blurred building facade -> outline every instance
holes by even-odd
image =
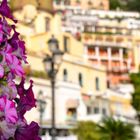
[[[71,121],[76,121],[81,115],[87,116],[87,107],[84,102],[83,98],[84,94],[89,94],[89,96],[103,93],[106,89],[106,69],[103,67],[93,67],[88,60],[85,59],[83,53],[83,44],[74,39],[72,35],[68,33],[61,33],[61,20],[59,15],[52,15],[47,12],[41,11],[42,12],[35,11],[35,7],[32,5],[26,5],[22,10],[18,10],[14,11],[15,17],[19,20],[19,24],[17,26],[18,30],[21,34],[21,37],[25,40],[27,48],[28,57],[29,65],[24,67],[29,75],[34,76],[35,73],[39,74],[39,71],[41,74],[37,76],[39,77],[34,79],[35,84],[34,86],[36,94],[38,94],[40,90],[45,93],[45,98],[47,95],[47,114],[43,116],[45,116],[44,120],[46,124],[50,124],[51,114],[51,96],[49,80],[41,80],[41,75],[43,72],[45,73],[44,67],[42,61],[48,51],[47,41],[51,38],[52,34],[58,39],[60,47],[65,53],[62,64],[61,64],[59,72],[57,76],[56,93],[56,121],[59,126],[64,124],[71,123]],[[37,13],[34,17],[29,13]],[[36,17],[34,21],[30,23],[30,21]],[[34,119],[38,119],[38,116],[34,116]],[[103,84],[101,84],[101,81],[104,81]]]
[[[139,40],[134,34],[133,38],[131,34],[127,35],[121,30],[122,34],[113,33],[118,31],[119,24],[113,25],[113,20],[115,20],[116,15],[112,12],[114,16],[110,25],[112,29],[105,26],[109,26],[110,21],[104,22],[103,18],[99,17],[101,11],[89,10],[84,10],[86,13],[81,10],[76,11],[71,9],[65,9],[66,11],[64,15],[59,11],[54,14],[52,5],[52,1],[44,1],[48,3],[43,3],[43,8],[41,5],[42,0],[38,6],[35,0],[31,3],[24,0],[20,1],[11,0],[14,15],[18,20],[19,22],[17,26],[18,30],[21,34],[21,38],[26,41],[26,47],[29,65],[24,66],[27,74],[30,77],[34,80],[34,91],[37,98],[40,91],[44,93],[44,99],[47,103],[43,118],[43,125],[48,127],[51,123],[51,91],[49,79],[45,76],[46,74],[42,61],[46,54],[49,53],[47,43],[53,34],[58,40],[60,49],[65,52],[61,66],[57,75],[56,92],[56,121],[57,127],[72,126],[79,120],[92,120],[99,123],[103,116],[113,116],[128,121],[134,121],[135,112],[131,106],[131,94],[132,90],[124,91],[120,90],[125,86],[115,87],[122,81],[128,80],[128,72],[136,69],[136,62],[138,55],[136,55],[139,44]],[[39,113],[37,109],[34,109],[27,115],[28,121],[33,120],[39,121]],[[128,17],[139,17],[139,13],[123,13],[122,15]],[[107,29],[110,29],[111,35],[105,34]],[[97,34],[97,26],[101,24],[102,25],[100,29]],[[90,16],[90,13],[86,15],[89,11],[94,14]],[[85,14],[79,16],[77,12]],[[108,16],[108,11],[104,11]],[[129,89],[129,85],[124,89]],[[24,6],[20,7],[22,2]],[[125,24],[123,28],[127,28]],[[50,5],[49,8],[45,5]],[[115,85],[111,87],[109,85]],[[106,88],[110,87],[110,90]],[[132,115],[130,117],[130,111]],[[87,29],[86,25],[89,26]]]
[[[134,71],[138,71],[139,69],[139,60],[138,56],[139,50],[138,36],[140,33],[140,29],[139,20],[140,14],[132,12],[112,11],[89,10],[78,9],[74,9],[70,8],[72,9],[68,9],[63,13],[62,20],[62,30],[65,32],[69,32],[78,40],[82,42],[83,42],[85,50],[85,57],[90,60],[93,65],[102,65],[106,66],[108,75],[108,87],[116,85],[121,82],[128,82],[129,78],[128,73]]]
[[[109,0],[97,0],[99,1],[93,0],[54,0],[54,8],[57,9],[65,9],[65,7],[70,7],[84,9],[92,9],[109,10]]]

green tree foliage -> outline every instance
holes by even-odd
[[[140,73],[132,73],[131,75],[130,73],[130,78],[132,83],[134,87],[134,93],[132,95],[132,106],[136,109],[137,113],[137,116],[140,124]]]
[[[135,131],[134,133],[133,125],[125,123],[121,121],[112,119],[113,118],[106,118],[108,119],[104,119],[102,124],[98,126],[99,128],[98,132],[99,132],[101,137],[100,140],[134,140],[135,136]]]
[[[118,1],[120,0],[110,0],[110,8],[111,10],[115,10],[119,7],[120,9],[121,5],[122,4]]]
[[[138,0],[129,0],[127,6],[129,11],[136,11],[140,12],[140,1]]]
[[[96,124],[90,121],[86,121],[88,122],[78,122],[77,127],[72,131],[78,136],[78,140],[99,140],[99,135],[97,131],[97,127]]]
[[[103,120],[103,122],[99,125],[94,123],[90,121],[78,122],[77,127],[72,132],[78,136],[78,140],[134,140],[135,138],[135,134],[133,125],[129,124],[123,122],[118,120],[114,120],[113,118],[107,118]]]
[[[110,0],[110,9],[112,10],[116,10],[118,8],[122,9],[120,10],[131,11],[136,11],[140,12],[140,1],[138,0]]]

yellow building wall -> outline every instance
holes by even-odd
[[[43,11],[43,12],[38,13],[38,15],[34,22],[34,23],[27,25],[22,23],[23,21],[24,20],[24,14],[21,14],[22,12],[21,13],[17,11],[17,12],[14,13],[15,17],[21,21],[22,21],[20,24],[20,22],[19,23],[17,26],[18,31],[23,35],[26,36],[27,45],[27,49],[35,51],[42,51],[46,50],[47,47],[48,49],[47,43],[49,39],[50,39],[53,34],[55,37],[59,42],[59,48],[60,46],[61,50],[64,50],[64,37],[66,37],[69,39],[68,44],[69,53],[72,55],[83,57],[84,50],[83,49],[83,44],[75,39],[71,34],[67,33],[62,33],[61,26],[61,16],[56,14],[54,16],[48,13]],[[46,18],[50,19],[50,26],[49,31],[46,31]]]
[[[99,77],[100,85],[100,91],[104,91],[106,88],[106,72],[104,67],[101,71],[101,69],[102,68],[98,69],[91,67],[91,66],[83,57],[83,45],[79,42],[72,38],[72,36],[64,33],[64,34],[57,36],[61,50],[63,50],[63,36],[65,36],[69,37],[70,41],[70,44],[67,46],[70,46],[69,53],[68,53],[64,56],[64,60],[60,68],[60,72],[58,76],[59,80],[63,80],[63,70],[66,69],[67,69],[68,73],[68,82],[70,82],[78,84],[78,75],[80,72],[83,76],[83,84],[82,91],[80,92],[86,93],[92,91],[96,91],[95,88],[95,78],[98,77]],[[35,54],[40,55],[44,53],[49,53],[48,48],[47,42],[51,37],[52,34],[50,33],[45,33],[47,34],[42,34],[29,38],[30,42],[28,42],[27,50]],[[34,58],[29,56],[28,60],[29,59],[33,69],[37,70],[41,69],[42,71],[42,64],[38,64],[41,63],[42,63],[43,56],[42,58]],[[65,57],[66,55],[66,59],[65,61]]]
[[[43,58],[38,56],[28,54],[27,56],[27,60],[30,66],[31,70],[40,71],[44,71],[45,73],[45,69],[43,63]]]
[[[63,80],[63,69],[67,69],[68,74],[68,78],[67,80],[68,82],[78,84],[78,75],[80,72],[83,76],[83,87],[81,87],[81,93],[85,94],[90,92],[94,94],[95,93],[106,91],[107,87],[106,79],[107,77],[105,68],[95,68],[90,65],[87,60],[84,59],[83,54],[84,54],[83,45],[84,39],[80,42],[76,40],[73,36],[68,33],[62,33],[61,30],[61,16],[58,15],[54,16],[44,12],[39,14],[41,15],[35,20],[34,27],[27,26],[23,24],[18,24],[18,30],[25,35],[27,36],[25,38],[26,42],[26,46],[28,53],[28,61],[31,67],[31,70],[44,71],[45,73],[44,67],[42,62],[43,58],[43,54],[49,53],[48,49],[48,45],[47,43],[49,39],[50,39],[52,35],[55,35],[55,37],[59,42],[59,46],[61,50],[64,50],[64,36],[68,38],[69,39],[68,44],[68,48],[69,52],[65,54],[64,58],[59,70],[57,77],[58,80]],[[112,110],[116,110],[117,106],[113,104],[121,101],[122,105],[122,109],[128,111],[130,108],[130,100],[125,99],[114,96],[110,98],[111,104],[110,106]],[[45,19],[46,17],[50,19],[50,31],[46,32],[45,25]],[[96,92],[96,88],[95,79],[97,76],[99,79],[99,84],[100,90]],[[106,35],[102,35],[104,42],[108,36]],[[96,37],[96,35],[90,35],[90,38],[91,36],[94,41]],[[124,37],[124,43],[128,42],[127,37]],[[120,36],[115,36],[116,37],[113,37],[115,43],[117,37],[119,37]],[[17,16],[20,16],[19,12]],[[85,34],[82,37],[84,38]]]
[[[124,95],[124,97],[118,93],[118,95],[113,95],[112,96],[112,92],[114,94],[115,93],[116,94],[115,91],[110,91],[110,95],[109,99],[110,103],[110,107],[112,115],[116,113],[116,110],[118,114],[119,112],[122,113],[123,112],[124,113],[128,113],[129,115],[129,111],[132,111],[131,100],[130,98],[126,98]]]
[[[81,57],[83,57],[84,52],[83,48],[83,44],[72,37],[70,34],[66,33],[62,33],[60,34],[58,35],[60,36],[55,36],[55,37],[59,42],[59,46],[62,51],[64,50],[64,37],[67,37],[69,39],[68,44],[67,46],[69,51],[68,53],[74,56]],[[27,49],[31,51],[36,51],[40,52],[38,51],[48,52],[48,43],[47,45],[48,40],[52,37],[53,33],[49,32],[48,33],[44,33],[40,34],[30,37],[27,38],[28,42],[28,44]]]
[[[66,69],[68,73],[68,79],[67,81],[71,83],[74,83],[79,84],[78,76],[80,72],[81,73],[83,78],[83,86],[81,88],[81,92],[85,94],[89,93],[90,92],[94,93],[95,92],[101,92],[105,91],[106,87],[107,89],[106,80],[106,74],[105,70],[99,70],[90,66],[89,66],[83,62],[81,60],[80,63],[77,59],[77,61],[69,61],[65,59],[66,57],[64,56],[64,60],[60,68],[59,74],[58,77],[60,80],[63,80],[63,70]],[[101,90],[97,91],[96,89],[95,80],[97,76],[99,79],[99,89]]]
[[[43,10],[52,11],[53,7],[53,5],[52,0],[37,0],[39,1],[33,0],[10,0],[10,6],[12,10],[15,10],[23,8],[23,6],[30,4],[35,6],[36,7],[37,7]]]
[[[64,55],[64,58],[59,69],[58,75],[57,76],[57,80],[63,81],[64,76],[63,73],[64,69],[68,70],[67,71],[67,82],[72,83],[79,84],[78,76],[80,72],[81,73],[83,78],[83,86],[81,88],[81,93],[88,94],[86,93],[92,92],[94,94],[96,92],[101,92],[105,91],[106,87],[106,72],[102,70],[102,71],[88,66],[84,64],[85,65],[80,64],[76,64],[76,62],[66,60]],[[31,68],[31,70],[42,71],[46,72],[45,71],[45,70],[42,60],[43,62],[43,57],[35,56],[28,54],[28,59],[27,59]],[[99,79],[99,91],[96,91],[95,80],[96,77],[100,78]]]
[[[46,18],[49,18],[50,20],[50,25],[53,23],[51,23],[52,21],[52,17],[53,19],[52,15],[48,14],[44,12],[42,13],[40,13],[37,17],[34,24],[35,28],[34,26],[36,33],[36,34],[43,33],[47,32],[46,31]],[[52,30],[51,27],[50,28],[50,30]]]

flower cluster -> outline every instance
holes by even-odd
[[[0,15],[1,13],[0,20],[0,140],[40,140],[40,138],[38,134],[39,130],[39,127],[37,123],[33,122],[29,123],[28,125],[24,116],[26,112],[30,110],[34,107],[36,106],[36,100],[35,100],[32,88],[33,84],[33,81],[30,81],[30,87],[27,89],[24,88],[25,80],[25,74],[22,66],[22,62],[27,63],[26,58],[25,48],[25,44],[24,41],[20,40],[19,35],[19,34],[16,30],[16,29],[15,25],[17,21],[15,20],[10,11],[10,9],[7,4],[7,0],[3,0],[0,6]],[[21,81],[19,85],[18,86],[15,82],[15,78],[18,76]],[[12,20],[13,24],[14,25],[8,24],[7,19],[8,19]]]

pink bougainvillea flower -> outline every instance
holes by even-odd
[[[32,121],[30,125],[27,125],[20,127],[20,125],[16,131],[15,136],[15,140],[41,140],[41,139],[38,134],[39,132],[39,127],[37,123],[33,122]]]
[[[4,75],[4,69],[2,65],[0,63],[0,77],[1,79]]]
[[[17,125],[8,123],[4,120],[2,121],[0,121],[0,140],[8,140],[10,138],[14,137],[14,135],[16,130],[16,126]]]
[[[0,93],[1,96],[5,96],[9,99],[12,100],[10,99],[15,99],[17,95],[17,90],[16,85],[13,79],[16,78],[10,73],[9,72],[7,76],[6,74],[6,77],[5,82],[4,80],[2,84],[0,84],[0,90],[1,88]]]
[[[7,84],[8,84],[8,87],[9,87],[9,92],[8,92],[8,95],[7,95],[9,99],[15,99],[17,95],[17,88],[16,88],[16,85],[15,82],[11,80],[9,80]],[[9,95],[9,96],[8,95]]]
[[[12,53],[12,47],[8,44],[7,44],[4,50],[4,51],[1,52],[1,53],[3,57],[3,62],[2,63],[6,62],[7,66],[9,67],[11,72],[13,73],[11,74],[15,74],[21,77],[25,75],[23,74],[25,74],[21,64],[21,62],[17,57],[17,56]]]
[[[2,25],[0,23],[0,44],[3,40],[3,36],[2,29]]]
[[[3,58],[1,63],[4,65],[8,64],[7,63],[7,61],[9,61],[12,57],[12,48],[8,43],[3,50],[1,50],[0,54],[1,54]]]
[[[25,74],[22,66],[21,67],[21,63],[16,56],[12,55],[7,59],[7,63],[12,73],[17,75],[21,77],[25,75],[23,74]],[[10,59],[9,60],[9,58],[10,58]]]
[[[3,40],[3,35],[0,31],[0,44]]]
[[[6,81],[8,82],[3,85],[1,84],[0,86],[1,90],[0,91],[0,95],[5,96],[9,99],[15,99],[17,95],[17,91],[15,82],[9,79],[10,80]]]
[[[8,100],[6,96],[4,96],[0,98],[0,110],[1,118],[3,118],[7,121],[5,122],[12,123],[16,123],[18,118],[17,113],[15,106],[15,103],[12,101]]]
[[[16,55],[13,55],[12,51],[12,47],[8,44],[7,44],[4,50],[4,51],[1,52],[1,53],[3,57],[3,62],[2,63],[6,62],[7,66],[9,67],[11,72],[13,73],[11,74],[15,74],[21,77],[24,75],[24,71],[21,65],[21,63],[19,59],[18,59]]]
[[[22,80],[20,84],[18,85],[17,86],[18,95],[20,96],[20,97],[17,108],[18,112],[20,116],[20,117],[24,117],[23,116],[26,112],[27,111],[31,110],[33,107],[36,107],[36,99],[34,98],[34,94],[32,89],[33,85],[33,81],[30,81],[30,86],[27,90],[25,89],[24,88],[25,79],[23,77]]]

